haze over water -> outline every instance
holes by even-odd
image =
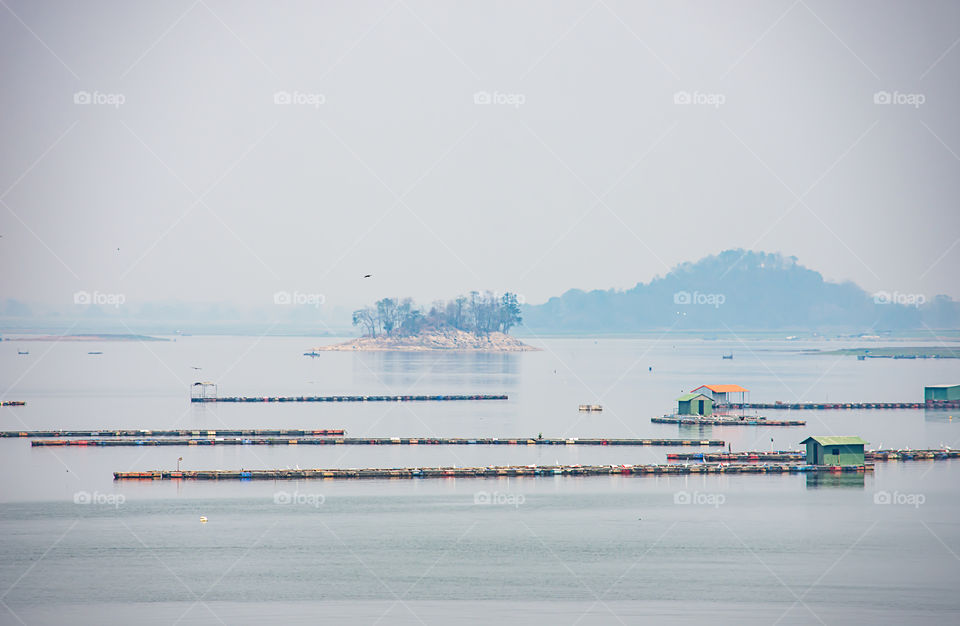
[[[956,461],[877,463],[874,475],[815,481],[802,475],[243,482],[113,482],[112,471],[173,468],[181,455],[184,469],[447,466],[575,463],[579,464],[663,463],[669,448],[491,446],[30,448],[28,440],[0,439],[0,469],[10,478],[0,490],[0,587],[7,590],[2,623],[79,621],[158,623],[252,623],[273,620],[380,623],[607,623],[651,618],[661,622],[715,619],[757,623],[853,620],[951,622],[960,614],[954,583],[960,564],[960,503]],[[806,428],[714,427],[688,429],[649,423],[650,417],[673,411],[676,395],[705,383],[742,383],[755,401],[917,401],[925,384],[960,379],[960,361],[870,359],[802,354],[800,348],[846,347],[847,343],[673,339],[544,339],[541,352],[518,354],[326,353],[316,359],[301,356],[317,340],[301,338],[181,337],[175,342],[34,343],[25,357],[9,349],[0,352],[0,368],[15,384],[8,397],[27,400],[26,407],[2,407],[2,429],[93,428],[346,428],[348,436],[606,437],[713,438],[729,441],[733,450],[792,449],[807,435],[861,435],[875,448],[960,446],[960,415],[925,410],[765,412],[767,416],[807,419]],[[190,382],[216,379],[221,395],[507,393],[510,400],[482,402],[194,405],[188,402]],[[603,403],[603,413],[579,413],[580,403]],[[75,504],[77,493],[89,494],[93,504]]]

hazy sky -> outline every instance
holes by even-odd
[[[783,252],[834,280],[852,279],[867,289],[960,296],[960,120],[960,2],[590,2],[219,2],[3,2],[0,8],[0,235],[0,295],[67,308],[77,290],[125,294],[127,304],[171,300],[267,305],[278,290],[323,294],[330,305],[353,306],[386,295],[411,295],[425,301],[478,288],[517,291],[533,304],[571,288],[628,288],[685,261],[734,247]]]

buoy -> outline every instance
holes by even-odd
[[[208,520],[207,517],[203,516],[200,517],[200,522],[203,523],[207,523]]]

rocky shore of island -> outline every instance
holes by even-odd
[[[529,345],[510,335],[500,332],[492,332],[485,334],[476,334],[455,329],[446,329],[401,336],[394,335],[373,337],[366,336],[342,343],[312,348],[313,352],[334,351],[406,351],[410,352],[429,351],[496,352],[517,352],[538,351],[539,349]]]

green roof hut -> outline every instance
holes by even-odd
[[[806,445],[806,463],[810,465],[831,466],[861,466],[865,464],[864,446],[868,443],[860,437],[852,436],[821,436],[817,437],[810,437],[801,442],[801,445]]]
[[[691,415],[708,416],[712,414],[713,404],[713,400],[709,397],[703,394],[697,393],[688,393],[678,397],[678,415]]]

